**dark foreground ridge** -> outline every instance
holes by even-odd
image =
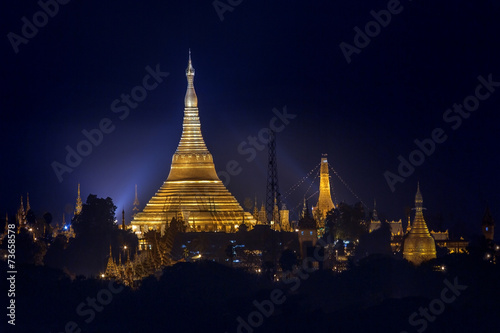
[[[493,319],[500,311],[498,282],[500,275],[500,267],[462,255],[449,255],[438,262],[447,270],[435,271],[437,261],[415,268],[406,262],[392,259],[384,256],[374,255],[362,260],[350,270],[341,274],[321,271],[299,275],[300,283],[297,279],[272,283],[262,275],[255,275],[212,262],[180,263],[163,270],[161,276],[146,278],[137,291],[110,281],[78,277],[72,280],[61,271],[41,266],[23,266],[18,269],[24,273],[18,276],[18,287],[16,332],[81,332],[127,332],[418,332],[472,332],[481,326],[481,331],[496,331]],[[272,294],[279,302],[271,306]]]

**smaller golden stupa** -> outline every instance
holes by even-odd
[[[425,261],[427,261],[436,258],[436,249],[435,242],[428,229],[423,216],[423,200],[418,184],[417,187],[417,192],[415,198],[415,217],[411,226],[411,229],[404,242],[403,257],[414,264],[418,265]]]

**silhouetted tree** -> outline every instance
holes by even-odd
[[[360,236],[368,231],[367,225],[365,222],[365,212],[362,203],[358,202],[352,206],[342,202],[336,208],[329,212],[328,212],[325,220],[325,224],[327,229],[333,239],[337,239],[341,238],[347,240],[353,241],[358,240]]]
[[[360,236],[359,243],[356,248],[356,252],[355,256],[357,260],[372,254],[381,254],[390,255],[392,254],[391,243],[391,228],[388,222],[382,220],[379,228],[370,233],[366,233]]]
[[[33,210],[31,209],[26,212],[26,220],[29,225],[34,225],[36,220],[36,216]]]
[[[16,235],[15,240],[15,262],[18,264],[24,263],[25,264],[43,265],[43,259],[45,255],[47,250],[47,245],[43,242],[35,242],[34,239],[33,234],[24,228],[21,228],[20,232]],[[8,250],[8,236],[6,235],[2,242],[1,249]]]
[[[65,259],[64,252],[68,244],[67,236],[61,234],[57,236],[52,242],[45,255],[44,260],[45,265],[55,268],[62,268],[67,266]]]
[[[117,225],[114,223],[116,207],[111,198],[97,198],[96,195],[90,194],[87,199],[85,204],[83,204],[81,213],[75,216],[72,222],[76,237],[70,240],[68,245],[64,253],[65,258],[62,260],[55,259],[54,262],[63,262],[70,271],[78,274],[91,275],[97,275],[105,270],[110,244],[114,250],[119,249],[126,245],[131,254],[135,253],[137,245],[137,237],[131,231],[119,230]]]
[[[76,236],[84,237],[98,233],[107,234],[118,229],[115,223],[114,224],[116,207],[113,203],[112,199],[108,197],[107,199],[97,198],[97,195],[90,194],[87,199],[86,203],[82,205],[82,210],[80,214],[76,215],[72,222],[72,225],[75,232]]]
[[[53,219],[52,214],[49,212],[47,212],[43,214],[43,218],[48,225],[50,225]]]

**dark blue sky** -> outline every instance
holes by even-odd
[[[467,97],[475,95],[479,75],[500,82],[499,9],[497,1],[459,1],[440,3],[425,1],[372,1],[308,1],[244,1],[224,13],[222,22],[211,1],[70,1],[44,23],[36,1],[2,2],[0,27],[3,34],[1,75],[2,87],[0,130],[3,137],[0,212],[15,213],[21,196],[30,191],[31,205],[37,215],[49,210],[57,220],[74,205],[77,183],[81,183],[83,200],[90,193],[112,197],[119,208],[130,212],[136,183],[142,207],[165,180],[181,133],[188,47],[192,51],[203,136],[219,170],[225,170],[228,161],[237,160],[243,171],[229,180],[228,188],[242,204],[245,197],[265,199],[267,151],[260,151],[252,162],[238,152],[238,146],[250,136],[256,136],[274,118],[273,108],[296,115],[277,137],[280,188],[283,194],[319,163],[322,152],[328,154],[331,165],[369,207],[376,197],[380,215],[393,219],[404,218],[404,206],[412,206],[418,180],[429,216],[443,215],[446,226],[476,232],[487,201],[496,220],[500,217],[498,182],[498,114],[500,87],[490,93],[459,127],[456,118],[443,118],[454,103],[462,104]],[[397,174],[399,154],[406,158],[417,148],[413,140],[428,139],[435,128],[441,128],[447,137],[404,182],[396,184],[393,193],[384,177],[386,170]],[[51,165],[55,161],[65,163],[66,145],[75,149],[84,136],[81,131],[95,129],[103,118],[110,119],[113,129],[60,183]],[[142,83],[148,67],[157,67],[170,74],[123,120],[110,108],[113,101]],[[389,8],[394,11],[388,24],[373,32],[369,44],[353,53],[349,64],[339,45],[344,42],[354,46],[355,26],[364,31],[366,24],[375,19],[371,13]],[[22,36],[23,16],[33,23],[33,15],[41,22],[38,33],[18,46],[18,54],[9,40],[9,32]],[[352,203],[357,200],[335,175],[331,175],[336,200]],[[296,208],[311,183],[307,181],[287,198],[288,208]],[[316,192],[317,181],[307,194]]]

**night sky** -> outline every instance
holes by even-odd
[[[29,191],[31,207],[38,216],[49,210],[58,223],[66,210],[68,221],[75,202],[77,183],[81,183],[83,201],[89,193],[112,198],[119,209],[131,214],[135,183],[138,187],[141,209],[168,176],[171,159],[181,136],[188,51],[191,47],[202,128],[202,132],[218,171],[224,171],[228,162],[235,159],[243,171],[230,178],[228,188],[240,202],[256,196],[260,205],[266,195],[267,150],[258,151],[254,160],[238,152],[238,146],[267,127],[274,116],[273,109],[295,115],[277,136],[278,174],[283,195],[319,163],[323,152],[351,191],[332,173],[334,201],[353,203],[361,199],[371,210],[376,197],[379,215],[391,219],[404,219],[404,207],[413,205],[418,180],[428,215],[444,217],[444,227],[468,233],[479,233],[480,220],[488,202],[495,220],[500,221],[498,169],[500,82],[500,26],[500,5],[498,1],[453,1],[440,2],[419,0],[389,1],[231,1],[234,5],[220,16],[211,1],[72,1],[60,7],[45,23],[37,1],[3,1],[0,6],[0,28],[3,33],[1,75],[0,125],[2,160],[0,214],[14,214],[19,204],[19,197]],[[107,117],[114,131],[103,135],[102,142],[69,173],[63,173],[61,183],[52,167],[54,160],[65,165],[66,145],[74,149],[85,137],[81,131],[95,129]],[[383,174],[387,171],[398,174],[399,154],[406,159],[417,147],[413,140],[427,140],[438,127],[447,140],[435,145],[435,150],[392,191]],[[142,84],[148,67],[170,73],[126,116],[112,111],[112,102]],[[466,100],[473,103],[480,76],[495,82],[478,90],[485,97],[467,118],[446,111]],[[309,188],[311,177],[284,199],[291,211],[317,190],[318,180]],[[34,14],[41,24],[36,35],[14,47],[9,39],[10,32],[22,37],[23,17],[32,23]],[[356,26],[364,32],[367,22],[372,36],[346,58],[339,44],[355,46]],[[385,27],[370,23],[380,10],[394,11]],[[309,199],[315,205],[317,195]]]

